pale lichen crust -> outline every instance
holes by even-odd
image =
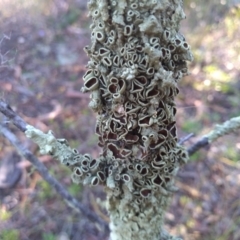
[[[91,101],[88,105],[98,113],[96,128],[96,132],[99,137],[99,146],[103,148],[103,156],[109,160],[106,175],[113,178],[110,185],[116,187],[123,184],[129,186],[128,182],[134,182],[136,193],[143,197],[149,197],[155,187],[163,187],[167,190],[172,185],[170,180],[183,160],[183,163],[187,157],[186,152],[177,145],[177,141],[175,121],[176,107],[173,99],[178,93],[177,83],[187,72],[186,60],[193,60],[190,48],[184,37],[179,32],[179,21],[185,18],[181,1],[162,1],[158,0],[146,1],[118,1],[90,0],[88,4],[89,14],[93,20],[91,27],[92,31],[91,37],[92,45],[84,48],[90,59],[87,65],[89,69],[84,76],[83,92],[91,92]],[[138,182],[138,180],[144,181],[144,184]],[[128,187],[131,192],[132,187]]]
[[[213,142],[214,141],[218,138],[227,134],[235,131],[239,129],[240,127],[240,116],[238,117],[234,117],[220,125],[216,125],[214,129],[211,132],[204,136],[206,138],[207,138],[209,143]]]
[[[82,91],[91,93],[91,100],[89,105],[97,114],[96,134],[99,138],[99,145],[104,150],[98,159],[93,159],[88,155],[75,154],[69,158],[65,158],[64,163],[73,169],[73,180],[78,183],[97,185],[102,184],[106,185],[108,200],[108,208],[111,220],[111,240],[143,239],[147,240],[174,239],[163,235],[162,225],[164,220],[164,213],[171,195],[176,189],[174,185],[174,178],[180,166],[187,161],[188,156],[184,148],[177,144],[177,138],[175,116],[177,111],[174,100],[179,91],[177,85],[180,79],[188,73],[186,62],[193,59],[189,46],[184,37],[179,31],[179,22],[185,18],[181,0],[88,0],[89,14],[92,18],[91,31],[91,46],[86,46],[85,51],[90,59],[87,66],[88,70],[83,78],[84,84]]]
[[[37,144],[40,148],[40,154],[46,154],[51,155],[65,165],[72,169],[73,172],[72,177],[73,181],[77,183],[90,184],[93,186],[95,186],[101,183],[106,183],[106,178],[105,173],[100,170],[105,168],[106,159],[102,157],[94,159],[88,154],[81,155],[76,149],[70,148],[67,141],[64,139],[58,139],[54,136],[52,131],[47,132],[49,133],[44,133],[38,129],[37,129],[30,125],[27,125],[26,128],[25,135]]]
[[[106,166],[103,171],[106,177],[106,181],[108,197],[108,208],[111,219],[111,239],[135,239],[138,235],[142,239],[159,239],[164,213],[172,192],[176,189],[174,185],[174,178],[179,168],[188,158],[186,151],[177,144],[177,137],[175,120],[176,108],[174,100],[179,91],[177,85],[180,79],[188,73],[186,62],[193,59],[189,46],[184,37],[179,31],[179,22],[186,17],[182,8],[182,0],[177,0],[92,0],[88,1],[89,13],[93,20],[91,26],[92,32],[91,37],[92,45],[84,48],[89,57],[88,70],[84,76],[84,83],[83,92],[91,92],[91,101],[88,105],[98,114],[96,128],[96,132],[99,137],[99,146],[103,148],[102,156],[106,161]]]

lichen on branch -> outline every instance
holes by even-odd
[[[172,194],[176,189],[174,185],[174,179],[180,166],[187,161],[188,155],[185,149],[178,144],[175,116],[177,111],[174,99],[178,93],[178,83],[184,75],[188,73],[186,62],[192,60],[191,50],[183,35],[179,31],[180,21],[186,17],[183,11],[181,0],[88,0],[89,14],[92,18],[91,31],[91,45],[84,48],[90,59],[87,65],[88,69],[83,78],[84,84],[82,91],[91,93],[91,100],[89,105],[97,114],[96,133],[99,139],[98,144],[103,150],[98,159],[92,159],[88,154],[82,155],[70,149],[65,141],[56,140],[50,131],[45,140],[34,138],[40,146],[42,152],[47,152],[58,158],[72,169],[73,173],[72,177],[75,182],[95,185],[102,184],[106,186],[107,198],[107,206],[110,216],[111,240],[143,239],[148,240],[171,239],[163,229],[164,215]],[[33,137],[42,135],[34,131],[28,133]],[[66,153],[61,150],[66,148]]]
[[[212,131],[203,137],[207,138],[209,143],[211,143],[220,137],[224,136],[225,135],[235,131],[239,129],[240,127],[240,116],[232,118],[231,119],[227,121],[222,124],[220,124],[216,125]]]
[[[56,158],[62,162],[64,162],[64,159],[67,158],[73,154],[72,150],[67,146],[67,141],[65,140],[61,141],[60,139],[56,139],[54,136],[52,131],[48,131],[48,134],[44,133],[40,130],[30,125],[27,125],[26,128],[25,135],[37,144],[40,148],[40,153],[43,154],[52,155]]]
[[[184,37],[179,31],[180,21],[185,18],[181,0],[142,0],[138,1],[130,0],[109,1],[105,0],[90,0],[88,4],[89,14],[92,18],[91,31],[91,45],[84,48],[90,59],[88,63],[88,70],[83,78],[84,84],[82,91],[91,93],[91,99],[89,106],[98,114],[96,128],[96,133],[99,138],[99,145],[103,150],[101,155],[106,161],[104,172],[107,179],[107,185],[108,209],[111,220],[110,227],[112,231],[111,240],[138,239],[159,239],[161,235],[165,209],[174,190],[174,178],[179,168],[188,158],[186,151],[177,144],[177,137],[175,120],[176,108],[174,100],[179,91],[177,85],[182,76],[187,75],[187,68],[186,61],[193,60],[190,48]]]
[[[104,173],[99,169],[103,169],[103,164],[105,160],[103,157],[98,158],[94,159],[88,154],[81,154],[75,149],[70,148],[66,139],[56,139],[52,132],[44,133],[41,130],[37,129],[30,125],[27,125],[26,128],[25,135],[29,138],[33,140],[40,148],[40,154],[46,154],[51,155],[58,160],[63,164],[69,167],[73,171],[72,178],[75,183],[91,184],[91,185],[95,186],[101,183],[106,182],[106,178]]]

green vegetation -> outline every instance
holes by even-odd
[[[65,14],[61,20],[60,25],[61,28],[63,29],[69,26],[70,25],[71,25],[78,21],[79,16],[81,13],[79,9],[75,8],[70,8],[66,14]]]
[[[0,239],[3,240],[19,240],[19,234],[18,230],[11,229],[13,230],[4,230],[0,232]]]
[[[56,240],[57,239],[55,235],[51,233],[43,233],[43,240]]]
[[[69,193],[75,197],[80,194],[78,193],[82,191],[82,189],[81,185],[73,184],[72,184],[68,187],[68,191],[71,192]]]
[[[184,122],[183,123],[181,127],[184,132],[189,133],[198,133],[199,131],[202,127],[202,123],[193,118],[194,119],[188,120],[187,120]]]
[[[227,147],[226,148],[224,152],[224,157],[225,157],[230,160],[234,162],[239,162],[240,156],[240,154],[236,149],[235,145],[232,145],[232,142],[231,145],[229,144],[225,144],[230,146],[225,146]]]
[[[38,183],[38,184],[40,188],[39,193],[38,195],[41,200],[44,200],[49,199],[55,196],[55,192],[54,194],[52,187],[44,180],[43,180],[39,182]]]
[[[0,207],[0,221],[5,221],[11,218],[12,215],[11,212],[7,211],[8,210],[2,209]]]
[[[190,161],[199,161],[201,158],[201,152],[197,151],[199,152],[194,153],[190,158]]]

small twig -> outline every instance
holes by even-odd
[[[190,139],[190,138],[194,136],[194,135],[195,134],[191,133],[186,136],[180,139],[178,143],[181,145],[183,145],[183,143],[184,143]]]
[[[231,133],[239,129],[240,129],[240,116],[238,117],[232,118],[222,124],[220,124],[216,125],[213,130],[206,135],[204,136],[198,141],[195,144],[188,148],[188,152],[190,156],[191,155],[193,154],[201,148],[202,148],[209,145],[209,144],[218,139],[218,138]]]
[[[68,205],[79,212],[81,212],[88,218],[92,221],[96,222],[103,226],[105,231],[108,231],[108,225],[98,216],[90,210],[85,207],[78,202],[75,198],[71,196],[65,188],[53,177],[49,174],[48,170],[31,152],[27,149],[23,147],[14,134],[10,131],[4,126],[0,124],[0,130],[4,137],[6,137],[17,150],[36,167],[41,176],[56,190],[67,203]]]
[[[209,144],[208,138],[206,137],[204,137],[198,141],[187,149],[189,156],[193,155],[196,152],[202,148],[208,146]]]
[[[0,112],[2,112],[5,116],[9,118],[17,128],[23,132],[27,131],[26,130],[26,127],[27,125],[25,121],[13,111],[9,105],[2,100],[0,98]]]
[[[15,113],[7,103],[0,99],[0,112],[2,112],[5,116],[11,120],[15,126],[23,132],[25,133],[25,135],[39,145],[41,154],[46,154],[51,155],[62,162],[63,160],[68,158],[67,156],[73,157],[72,156],[74,155],[71,148],[65,144],[60,143],[53,135],[51,131],[50,131],[46,134],[41,131],[42,130],[37,129],[32,126],[27,124],[24,120]]]
[[[238,116],[230,119],[221,124],[217,124],[211,132],[206,135],[206,136],[208,139],[209,143],[211,143],[216,140],[218,139],[218,138],[233,132],[239,129],[240,129],[240,116]]]

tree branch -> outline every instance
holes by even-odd
[[[26,130],[26,125],[27,125],[25,121],[13,111],[11,107],[5,102],[1,99],[0,100],[0,112],[2,112],[5,116],[9,118],[16,127],[23,132],[27,131]]]
[[[238,129],[240,129],[240,116],[238,117],[232,118],[222,124],[217,124],[211,132],[204,136],[198,141],[195,144],[188,148],[189,157],[191,155],[192,155],[201,148],[207,146],[214,141],[216,141],[218,138],[236,131]]]
[[[192,133],[191,133],[189,134],[188,135],[184,137],[179,140],[178,144],[183,145],[185,141],[186,142],[187,141],[195,135]]]
[[[0,126],[0,131],[11,143],[21,154],[35,166],[40,174],[58,193],[66,202],[69,206],[78,212],[82,212],[85,216],[91,220],[91,221],[96,222],[102,226],[103,226],[105,231],[108,231],[108,225],[98,216],[82,205],[75,198],[69,194],[67,190],[53,177],[49,174],[48,169],[31,153],[28,149],[24,148],[13,133],[8,130],[5,126],[1,125]],[[19,120],[19,118],[17,118],[15,113],[10,109],[12,108],[7,108],[5,112],[8,117],[9,117],[8,113],[10,112],[12,117]],[[25,129],[24,128],[24,121],[22,120],[21,124],[15,121],[14,125],[19,126],[21,126],[21,130]]]
[[[1,112],[8,118],[9,118],[18,129],[25,133],[26,137],[28,137],[40,147],[40,153],[50,155],[60,161],[63,165],[68,165],[68,160],[71,160],[75,158],[73,157],[78,157],[78,159],[80,159],[84,158],[84,156],[78,153],[78,151],[69,147],[66,139],[59,139],[55,138],[51,130],[47,133],[44,133],[40,130],[32,126],[27,124],[22,118],[15,113],[9,105],[2,100],[0,98],[0,112]]]
[[[207,137],[203,137],[187,149],[187,151],[189,155],[190,156],[194,154],[196,152],[202,148],[203,148],[209,145],[209,142]]]
[[[227,121],[220,125],[216,125],[214,129],[208,134],[204,136],[194,144],[187,149],[189,156],[193,155],[196,152],[202,148],[207,146],[212,142],[216,140],[220,137],[231,133],[235,131],[240,128],[240,116],[231,119]],[[0,98],[0,112],[1,112],[12,121],[15,126],[20,130],[25,133],[27,129],[27,123],[19,116],[13,111],[9,105],[2,100]],[[186,141],[191,137],[192,137],[192,133],[185,138],[180,141],[180,144],[182,144]]]

